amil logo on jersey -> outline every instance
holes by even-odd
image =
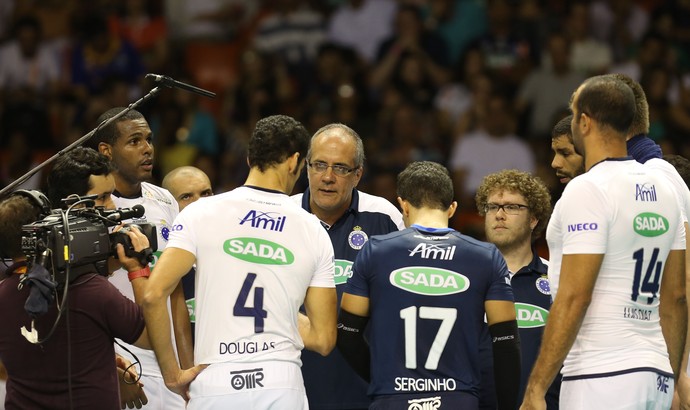
[[[412,257],[418,254],[421,258],[426,259],[452,260],[456,250],[456,246],[455,245],[443,247],[435,244],[419,243],[412,251],[411,249],[409,256]]]
[[[390,283],[399,288],[414,293],[432,296],[441,296],[464,292],[469,288],[470,284],[469,278],[456,272],[443,269],[421,266],[413,266],[398,269],[392,272],[389,277]]]
[[[642,236],[649,237],[654,237],[659,236],[665,233],[669,230],[669,224],[667,219],[659,214],[647,212],[636,215],[633,221],[633,228],[636,233]]]
[[[637,201],[649,202],[653,202],[657,201],[657,197],[656,190],[654,185],[642,184],[636,184],[636,188],[635,199]]]
[[[223,245],[224,252],[236,258],[253,263],[272,265],[288,265],[294,263],[294,254],[287,248],[277,243],[257,238],[241,237],[226,240]]]
[[[244,217],[240,222],[240,225],[250,222],[251,227],[267,230],[282,232],[285,225],[286,217],[276,212],[267,212],[251,210]]]

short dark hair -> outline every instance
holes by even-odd
[[[305,127],[298,121],[286,115],[274,115],[259,120],[256,125],[249,142],[248,151],[248,159],[251,167],[257,167],[262,173],[270,167],[281,163],[291,156],[295,153],[299,153],[300,160],[306,158],[306,154],[308,149],[310,136]]]
[[[107,126],[97,130],[91,139],[87,143],[88,146],[97,150],[100,143],[104,142],[110,145],[114,145],[119,136],[117,132],[117,124],[124,121],[129,121],[133,120],[144,119],[144,116],[139,112],[135,110],[130,110],[117,120]],[[115,116],[127,108],[125,107],[117,107],[109,110],[100,115],[97,120],[97,124],[101,124],[102,122]]]
[[[429,161],[420,161],[411,163],[398,175],[397,182],[397,195],[402,199],[407,201],[416,208],[427,207],[434,209],[447,210],[452,204],[454,195],[453,184],[448,171],[444,166],[438,163]]]
[[[584,113],[604,127],[608,127],[622,134],[627,134],[636,112],[634,94],[630,87],[622,81],[608,75],[602,75],[589,78],[582,85],[577,99],[574,103],[577,110],[575,114],[580,114]]]
[[[23,256],[21,246],[22,226],[37,221],[41,213],[41,208],[27,197],[22,195],[11,195],[0,202],[0,253],[1,257],[16,258]]]
[[[47,191],[49,200],[56,206],[61,205],[61,199],[74,194],[82,196],[86,194],[91,187],[89,183],[89,179],[91,175],[108,175],[113,171],[113,167],[107,157],[91,148],[85,147],[77,147],[58,158],[47,178],[48,187]]]
[[[629,134],[633,136],[643,134],[648,134],[650,129],[649,112],[649,107],[644,90],[640,84],[625,74],[617,73],[609,74],[609,75],[623,82],[630,87],[635,98],[635,106],[636,108],[632,123],[629,130]]]
[[[566,135],[569,140],[572,144],[572,133],[571,124],[573,115],[569,115],[559,121],[554,127],[551,135],[552,139]]]
[[[690,187],[690,160],[682,156],[673,154],[666,154],[668,155],[663,155],[663,159],[670,163],[674,167],[681,177],[687,186]]]

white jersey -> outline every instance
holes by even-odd
[[[141,196],[136,198],[126,198],[113,195],[112,199],[118,208],[130,208],[136,205],[141,205],[146,209],[143,217],[125,221],[129,223],[149,223],[156,226],[157,233],[158,249],[154,251],[155,260],[150,266],[152,268],[166,245],[173,222],[179,211],[177,202],[168,190],[142,181],[141,186]],[[158,363],[153,350],[140,349],[135,346],[119,341],[135,354],[142,364],[142,375],[158,377],[162,377]],[[110,278],[111,283],[116,286],[121,293],[134,301],[134,294],[125,269],[118,269]],[[116,352],[130,359],[131,355],[116,345]]]
[[[176,220],[170,238],[169,246],[183,249],[194,254],[196,258],[196,312],[195,363],[250,362],[274,360],[290,361],[301,365],[300,352],[304,346],[297,327],[297,316],[308,287],[334,287],[334,262],[333,249],[328,236],[316,217],[308,213],[286,195],[275,191],[243,186],[230,192],[201,199],[185,208]]]
[[[665,160],[657,158],[653,158],[645,162],[644,165],[655,170],[659,171],[666,176],[668,180],[672,183],[681,207],[681,214],[683,222],[688,222],[688,218],[690,215],[690,191],[682,178],[674,166]]]
[[[679,206],[674,189],[664,174],[631,160],[615,159],[602,162],[569,183],[555,207],[546,235],[550,253],[549,278],[553,295],[556,299],[563,254],[605,254],[594,288],[591,302],[575,341],[564,363],[563,378],[601,375],[641,368],[653,369],[671,374],[669,358],[659,322],[659,290],[665,261],[670,250],[685,249],[684,232]]]

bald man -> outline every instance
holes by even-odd
[[[211,183],[207,175],[201,170],[192,166],[183,166],[170,171],[164,178],[161,185],[166,189],[170,191],[177,201],[181,212],[189,204],[201,198],[213,195]]]
[[[192,166],[183,166],[174,169],[165,176],[162,182],[162,186],[172,194],[178,203],[180,212],[187,206],[203,197],[213,196],[211,183],[209,177],[201,170]],[[195,294],[194,290],[195,272],[194,268],[182,278],[183,289],[192,329],[192,341],[195,337]]]

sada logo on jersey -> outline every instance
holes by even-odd
[[[347,282],[348,278],[352,277],[352,269],[353,263],[347,260],[335,259],[335,270],[334,279],[336,285],[341,285]]]
[[[519,328],[532,328],[545,326],[545,324],[549,314],[549,311],[539,306],[525,303],[520,303],[516,302],[515,306],[518,325]]]
[[[253,263],[272,265],[288,265],[294,263],[294,254],[287,248],[277,243],[257,238],[241,237],[226,240],[223,245],[224,252],[236,258]]]
[[[659,236],[665,233],[669,230],[669,224],[667,219],[659,214],[647,212],[636,215],[633,221],[633,228],[636,233],[642,236],[649,237],[654,237]]]
[[[414,293],[432,296],[441,296],[464,292],[469,288],[470,284],[469,278],[456,272],[442,269],[422,266],[414,266],[398,269],[392,272],[389,277],[390,283],[399,288]]]

